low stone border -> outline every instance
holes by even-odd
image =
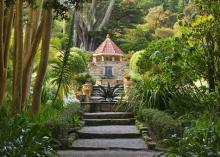
[[[149,150],[155,150],[156,148],[156,141],[155,143],[149,135],[149,128],[144,126],[143,123],[140,122],[136,120],[136,125],[142,136],[144,140],[147,145]]]

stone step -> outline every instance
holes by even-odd
[[[83,117],[85,118],[83,119],[123,119],[132,118],[134,117],[133,113],[129,112],[99,112],[95,113],[84,113]]]
[[[106,126],[89,126],[83,127],[80,131],[79,129],[78,134],[79,138],[87,139],[102,138],[135,138],[140,137],[140,133],[139,132],[134,125],[110,125]]]
[[[137,151],[119,150],[87,150],[89,151],[81,150],[67,150],[63,151],[59,151],[58,153],[60,157],[150,157],[157,156],[161,153],[160,152],[150,151]],[[159,155],[162,157],[164,157],[164,155]]]
[[[134,139],[123,139],[120,138],[116,139],[79,139],[73,142],[72,149],[77,150],[113,150],[117,149],[124,150],[147,150],[147,148],[144,141],[140,138]]]
[[[141,137],[140,134],[130,133],[123,134],[123,135],[119,133],[110,133],[106,134],[94,133],[87,133],[79,132],[78,135],[79,138],[83,139],[87,139],[100,138],[107,138],[111,139],[116,138],[137,138]]]
[[[91,126],[104,125],[134,125],[135,123],[135,119],[133,118],[129,119],[84,119],[86,127],[87,126]]]

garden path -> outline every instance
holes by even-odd
[[[98,113],[85,113],[84,116],[85,123],[85,127],[78,131],[79,139],[73,142],[71,150],[59,151],[60,157],[153,157],[158,152],[148,150],[146,145],[135,125],[135,120],[132,113],[122,112],[100,112]]]

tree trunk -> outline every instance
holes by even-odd
[[[2,0],[0,0],[0,106],[2,105],[4,97],[5,92],[4,87],[5,89],[5,84],[4,79],[5,81],[5,75],[4,60],[4,47],[3,43],[4,33],[3,35],[4,29],[4,1]]]
[[[91,9],[90,7],[89,15],[87,15],[88,17],[88,27],[87,25],[88,31],[89,31],[93,29],[94,25],[93,26],[96,11],[97,1],[98,0],[92,0]]]
[[[38,2],[38,6],[40,6],[38,8],[34,8],[33,15],[33,19],[32,24],[31,28],[32,26],[32,36],[33,37],[37,35],[36,34],[39,24],[40,26],[40,21],[42,18],[42,11],[44,6],[43,5],[46,0],[38,0],[40,1],[36,1]],[[32,38],[32,42],[33,42],[33,39],[35,38]]]
[[[91,38],[90,41],[89,46],[89,50],[92,51],[95,49],[96,45],[96,43],[97,43],[95,38]]]
[[[14,72],[15,76],[14,77],[14,81],[13,98],[13,111],[14,113],[18,113],[21,112],[21,108],[22,92],[22,79],[23,65],[22,67],[23,61],[23,0],[17,0],[16,3],[16,34],[15,39],[16,37],[16,49],[15,56],[16,62]]]
[[[97,26],[97,30],[99,30],[99,31],[104,27],[106,26],[109,21],[109,20],[111,16],[112,11],[114,7],[115,1],[117,0],[111,0],[107,9],[105,13],[105,15],[102,21],[98,27]]]
[[[31,44],[31,48],[30,48],[28,53],[25,55],[24,64],[23,78],[22,95],[22,110],[23,110],[27,101],[29,93],[31,82],[32,75],[32,71],[34,59],[35,56],[40,42],[42,36],[43,26],[43,22],[45,18],[43,16],[41,23],[38,28],[35,34],[35,36],[33,36],[33,42]]]
[[[2,47],[0,46],[2,50],[3,47],[3,54],[4,58],[2,62],[4,69],[2,74],[0,71],[0,88],[1,86],[0,93],[0,107],[2,104],[4,99],[6,86],[7,76],[8,60],[8,55],[10,43],[12,27],[14,15],[14,7],[12,4],[7,11],[6,15],[7,17],[4,22],[6,26],[5,30],[3,34],[4,34],[4,40],[2,39],[0,39],[2,41],[4,41],[4,43]]]
[[[31,47],[33,25],[32,22],[33,24],[33,19],[36,18],[32,15],[34,15],[34,8],[31,6],[30,5],[29,12],[29,16],[28,21],[26,25],[25,37],[24,42],[24,60],[25,62],[25,57],[30,53]],[[32,71],[28,72],[25,70],[28,68],[32,69],[32,65],[31,67],[27,67],[27,66],[23,64],[23,75],[22,80],[23,78],[22,91],[22,95],[21,110],[23,110],[27,99],[28,99],[28,85],[29,87],[31,83],[30,79],[31,81],[31,75]],[[29,79],[26,79],[27,78]]]
[[[30,7],[29,10],[29,16],[26,26],[25,36],[24,43],[24,52],[25,56],[27,52],[28,53],[31,46],[31,42],[32,36],[31,38],[32,32],[32,24],[33,20],[32,19],[34,18],[33,15],[34,10],[33,7]]]
[[[4,46],[4,55],[5,53],[4,58],[4,65],[7,71],[8,63],[8,56],[10,44],[11,35],[13,23],[14,17],[14,5],[11,5],[7,11],[7,15],[6,13],[7,18],[6,22],[5,22],[7,26],[5,33]]]
[[[110,1],[106,10],[103,15],[102,15],[99,17],[95,17],[97,5],[97,0],[92,0],[90,11],[89,10],[89,15],[86,15],[88,20],[84,20],[84,19],[80,12],[81,11],[77,11],[76,16],[76,26],[77,36],[80,41],[81,48],[87,51],[92,51],[95,49],[96,41],[95,37],[91,36],[89,33],[89,31],[101,31],[108,23],[113,10],[114,6],[116,0],[110,0]],[[88,22],[86,23],[85,21],[86,21]],[[77,45],[79,45],[78,43]],[[95,21],[97,22],[94,22]]]
[[[45,15],[45,19],[43,27],[42,44],[41,56],[40,63],[38,69],[36,80],[34,87],[33,93],[32,108],[32,115],[36,115],[39,112],[41,100],[41,95],[42,87],[45,75],[48,62],[49,52],[50,37],[51,33],[52,17],[52,8],[46,8],[48,9],[44,11]]]
[[[76,27],[77,35],[82,45],[81,46],[82,49],[84,50],[88,50],[88,47],[87,46],[89,41],[88,40],[89,33],[88,32],[87,27],[79,11],[76,11]]]

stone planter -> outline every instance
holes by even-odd
[[[80,100],[79,98],[80,102],[87,102],[87,98],[86,95],[80,95]]]
[[[148,148],[150,150],[155,150],[156,144],[155,142],[147,142]]]

